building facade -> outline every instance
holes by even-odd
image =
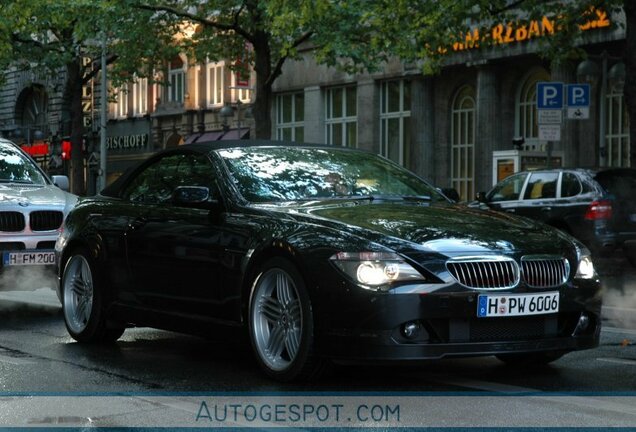
[[[413,170],[439,187],[452,187],[458,191],[462,200],[473,200],[476,192],[489,190],[496,180],[511,172],[511,158],[522,158],[516,169],[546,166],[549,152],[551,164],[572,167],[629,166],[629,144],[627,116],[622,94],[621,65],[624,30],[610,25],[610,18],[600,12],[583,33],[583,48],[588,54],[586,65],[599,68],[597,76],[583,76],[586,69],[580,60],[555,66],[541,57],[539,40],[556,31],[552,22],[546,18],[515,28],[499,25],[493,27],[493,38],[501,40],[497,46],[480,48],[473,38],[450,46],[440,73],[428,76],[422,74],[420,65],[410,65],[395,61],[385,65],[380,73],[353,76],[316,64],[309,51],[301,61],[287,63],[281,77],[275,82],[274,137],[355,147],[377,152]],[[589,117],[585,119],[568,119],[564,110],[558,140],[541,139],[537,108],[537,82],[575,83],[592,78]]]
[[[541,167],[547,163],[573,167],[629,166],[629,143],[627,112],[622,97],[621,60],[625,30],[620,26],[611,26],[610,17],[599,14],[584,32],[581,47],[589,54],[586,63],[580,60],[555,66],[542,57],[540,40],[557,30],[547,17],[516,28],[495,24],[491,35],[498,45],[480,48],[474,34],[469,34],[464,42],[450,45],[440,74],[423,75],[421,65],[390,61],[379,73],[352,75],[316,63],[309,49],[299,61],[288,61],[274,85],[271,135],[273,139],[333,144],[375,151],[412,170],[439,187],[455,187],[463,201],[474,199],[476,192],[488,190],[495,181],[517,169]],[[199,141],[250,138],[253,126],[250,111],[255,76],[244,79],[231,70],[229,61],[193,64],[184,56],[178,56],[153,80],[139,77],[121,88],[109,88],[107,136],[107,183],[155,151]],[[60,140],[68,133],[69,115],[63,112],[61,94],[64,77],[46,78],[31,72],[8,71],[6,83],[0,90],[0,133],[35,150],[34,144],[48,144],[46,154],[36,155],[50,172],[62,172],[68,167],[60,159]],[[569,119],[564,114],[558,139],[542,140],[537,109],[537,82],[577,83],[584,79],[591,81],[591,99],[587,119]],[[86,163],[87,193],[94,193],[99,156],[98,117],[100,102],[99,77],[85,89]],[[168,85],[157,84],[164,78]]]
[[[106,148],[107,152],[107,183],[111,182],[132,166],[159,150],[202,140],[246,138],[250,136],[251,124],[249,105],[251,100],[251,76],[247,81],[239,82],[236,74],[223,62],[189,65],[186,58],[180,56],[172,61],[163,72],[169,85],[161,85],[163,75],[157,75],[154,80],[137,78],[119,88],[109,87],[106,101],[108,114]],[[39,76],[35,71],[19,71],[13,69],[5,72],[5,83],[0,89],[0,134],[21,145],[36,158],[47,172],[58,174],[69,174],[70,158],[64,158],[63,143],[70,133],[70,116],[63,108],[62,94],[65,77],[62,71],[58,77]],[[84,145],[85,163],[83,167],[88,194],[95,193],[100,157],[99,117],[101,100],[99,75],[84,88]]]

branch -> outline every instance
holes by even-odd
[[[39,41],[31,38],[25,38],[20,35],[14,32],[11,36],[12,41],[17,43],[31,46],[39,49],[42,51],[53,51],[62,54],[64,53],[64,49],[59,48],[63,46],[60,42],[50,43],[46,45]],[[54,45],[58,45],[60,47],[55,47]]]
[[[280,74],[282,70],[282,66],[287,59],[289,55],[285,55],[280,57],[276,64],[274,66],[270,75],[267,79],[265,83],[266,86],[271,86],[275,80]],[[292,44],[290,48],[296,48],[308,40],[313,36],[314,32],[312,31],[307,31],[296,39]]]
[[[95,77],[99,72],[101,69],[101,62],[92,62],[93,68],[90,73],[83,75],[82,81],[84,85],[85,84]],[[119,57],[119,56],[114,54],[109,56],[106,60],[106,64],[107,66],[115,62]],[[99,65],[96,68],[95,65]]]
[[[249,33],[244,29],[238,25],[238,15],[236,16],[233,24],[231,25],[220,23],[176,8],[171,6],[163,5],[153,6],[145,4],[140,4],[133,6],[136,8],[153,12],[166,12],[182,18],[186,18],[194,22],[220,30],[225,31],[234,31],[243,37],[249,42],[253,43],[253,35]]]

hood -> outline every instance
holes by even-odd
[[[458,205],[423,205],[414,203],[374,202],[350,202],[341,204],[310,207],[295,207],[293,212],[302,217],[312,218],[312,223],[327,225],[338,224],[336,228],[354,233],[360,229],[373,232],[385,238],[375,240],[395,249],[395,240],[400,239],[410,243],[409,248],[416,244],[418,249],[424,248],[428,250],[446,254],[461,253],[510,253],[521,250],[525,253],[556,253],[572,246],[571,242],[556,230],[552,228],[525,218],[521,218],[503,213],[473,209]]]
[[[28,185],[28,186],[12,184],[0,184],[0,206],[14,205],[16,204],[27,207],[30,206],[59,206],[63,208],[69,204],[69,197],[75,197],[53,185],[44,185],[38,186]]]

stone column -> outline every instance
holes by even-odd
[[[502,119],[499,115],[500,110],[495,68],[489,65],[477,68],[476,108],[475,135],[475,145],[474,149],[475,161],[475,191],[482,191],[489,190],[492,186],[492,164],[493,150],[503,148],[500,123]]]
[[[379,111],[379,93],[373,80],[360,80],[357,84],[357,124],[358,148],[372,151],[376,153],[380,153],[379,128],[379,120],[378,115]]]
[[[325,143],[324,118],[324,104],[320,87],[318,85],[304,88],[304,141],[310,143]]]
[[[418,174],[423,178],[436,184],[435,162],[434,152],[435,148],[435,115],[433,81],[433,77],[419,77],[413,79],[411,84],[411,160],[409,168]]]

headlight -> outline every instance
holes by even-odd
[[[350,278],[356,282],[366,287],[377,288],[394,282],[415,281],[420,281],[425,280],[424,276],[407,263],[398,255],[394,253],[382,252],[340,252],[329,258],[336,266],[340,270]]]
[[[577,272],[574,278],[587,279],[592,279],[596,277],[596,274],[590,252],[587,248],[581,245],[577,245],[577,251],[578,265]]]

